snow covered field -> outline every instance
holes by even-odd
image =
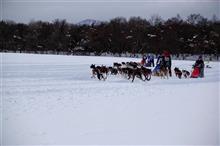
[[[137,79],[132,83],[120,76],[111,76],[105,81],[99,81],[96,79],[91,79],[90,69],[89,67],[91,63],[107,65],[112,65],[113,62],[130,61],[140,61],[140,59],[108,57],[63,56],[49,55],[37,55],[25,54],[1,53],[1,62],[2,68],[1,72],[2,90],[1,110],[2,110],[1,142],[5,145],[13,145],[18,144],[22,145],[47,144],[132,144],[189,145],[219,145],[219,121],[220,69],[219,71],[220,63],[214,62],[208,63],[212,68],[205,69],[205,78],[201,79],[179,79],[175,77],[167,79],[161,79],[153,76],[150,82],[144,82]],[[191,71],[191,65],[195,62],[189,61],[173,61],[173,68],[177,67]]]

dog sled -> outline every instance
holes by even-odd
[[[191,78],[198,78],[200,74],[200,71],[198,67],[195,67],[191,74]]]

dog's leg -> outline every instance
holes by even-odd
[[[103,80],[104,82],[107,78],[106,76],[106,79],[102,73],[101,76],[101,77]]]
[[[143,74],[144,78],[143,81],[146,81],[147,79],[147,75],[145,74]]]
[[[135,77],[135,73],[133,73],[132,77],[133,75],[132,79],[132,83],[133,82]]]
[[[101,80],[101,76],[98,72],[97,74],[97,78],[100,80]]]
[[[107,72],[104,79],[104,80],[107,79]]]
[[[163,72],[160,72],[161,79],[163,79]]]
[[[95,72],[96,71],[92,70],[92,74],[91,78],[95,78]]]
[[[164,79],[164,73],[161,71],[160,73],[161,79]]]
[[[129,80],[131,78],[131,74],[130,73],[126,75],[129,77],[127,79]]]
[[[142,76],[142,73],[140,73],[140,79],[143,81],[145,81]],[[145,78],[146,78],[146,77],[145,76]]]

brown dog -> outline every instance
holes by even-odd
[[[168,80],[168,69],[165,67],[161,67],[158,73],[162,80],[163,77],[164,79],[167,78]]]
[[[133,68],[135,69],[128,68],[128,78],[129,80],[132,76],[132,83],[134,81],[135,77],[136,77],[142,80],[143,82],[144,80],[142,77],[142,73],[140,68]]]
[[[143,75],[145,78],[145,80],[149,81],[151,78],[152,73],[151,69],[146,68],[142,66],[141,69],[141,71]]]
[[[103,73],[101,73],[100,69],[102,68],[99,66],[96,67],[93,63],[90,67],[92,70],[92,77],[90,78],[95,78],[96,75],[98,79],[101,80],[103,79],[104,80],[108,77],[104,78]]]

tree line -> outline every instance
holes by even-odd
[[[93,53],[98,56],[104,52],[115,54],[130,53],[134,54],[139,53],[139,54],[150,53],[158,54],[162,52],[162,50],[167,50],[174,54],[181,54],[185,53],[192,54],[212,54],[219,55],[220,45],[220,22],[215,16],[210,20],[198,14],[191,14],[184,20],[178,15],[165,21],[158,15],[153,16],[148,20],[138,17],[132,17],[128,19],[121,17],[114,18],[107,22],[101,22],[100,24],[86,25],[79,25],[66,22],[66,20],[54,20],[53,22],[33,21],[27,24],[21,23],[16,23],[12,21],[0,21],[0,36],[1,52],[15,52],[48,53],[60,54],[61,52],[67,54],[74,54],[81,53],[79,54]]]

